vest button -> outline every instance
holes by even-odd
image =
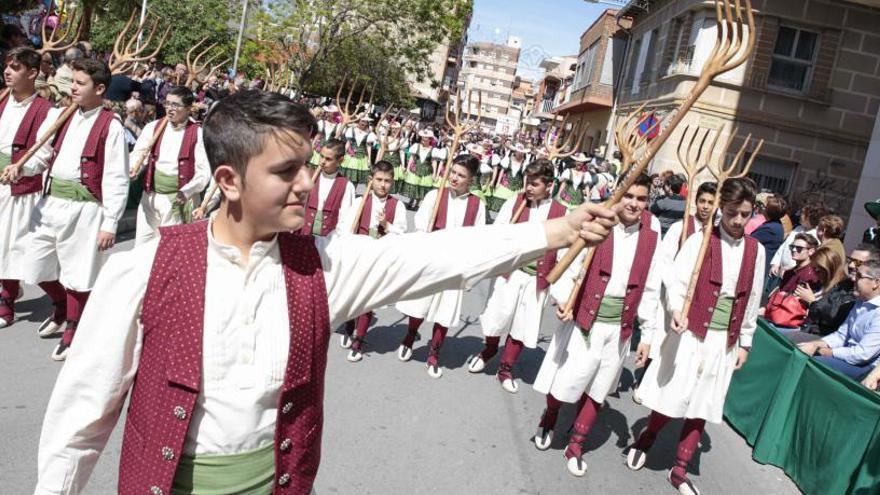
[[[595,315],[595,311],[594,310],[590,310],[589,313],[591,315]]]
[[[708,312],[713,313],[714,311],[714,307],[708,307],[707,310]]]
[[[279,447],[282,452],[287,452],[285,451],[291,450],[290,449],[292,445],[292,441],[288,438],[283,440]]]
[[[176,418],[180,420],[184,420],[186,417],[186,413],[185,409],[181,406],[177,405],[179,406],[175,406],[173,410],[173,414]]]
[[[155,485],[150,487],[150,493],[154,495],[163,495],[163,492],[161,488]]]
[[[164,460],[169,460],[169,461],[174,459],[174,453],[172,449],[166,446],[162,448],[162,456]]]
[[[713,296],[716,297],[720,296],[719,295],[719,293],[717,290],[713,292]]]
[[[628,311],[630,308],[630,306],[629,305],[625,305],[624,307],[624,311]]]
[[[88,179],[89,177],[88,173],[82,173],[82,178],[84,179]]]
[[[277,483],[281,486],[285,486],[289,483],[290,479],[290,475],[287,473],[283,473],[279,478]]]
[[[282,408],[282,413],[286,414],[290,412],[292,410],[293,406],[292,402],[288,402],[284,404]]]
[[[709,327],[709,323],[708,322],[704,322],[703,325],[703,326],[707,328]]]

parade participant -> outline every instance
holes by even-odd
[[[483,371],[487,362],[497,354],[501,337],[507,333],[504,352],[500,361],[497,377],[503,388],[510,393],[516,393],[518,389],[512,369],[524,347],[534,349],[537,345],[541,321],[549,284],[545,278],[556,264],[556,252],[548,252],[543,259],[495,280],[492,294],[480,319],[485,342],[484,349],[470,360],[468,372],[477,373]],[[503,224],[514,223],[539,222],[566,215],[567,207],[549,198],[553,181],[553,166],[548,160],[537,160],[525,167],[525,192],[508,200],[501,209],[495,223]]]
[[[194,102],[194,97],[191,91],[184,87],[178,86],[169,91],[165,103],[167,123],[161,130],[159,120],[147,124],[139,137],[132,153],[133,158],[146,155],[144,170],[144,192],[141,198],[137,214],[136,234],[135,243],[139,244],[149,241],[158,235],[160,227],[190,222],[200,192],[207,186],[210,176],[210,171],[204,147],[200,125],[191,118],[191,108]],[[139,175],[140,170],[131,170],[132,180]]]
[[[402,130],[400,122],[393,120],[387,126],[383,126],[384,131],[380,133],[379,140],[380,146],[376,156],[377,162],[384,160],[391,164],[394,169],[394,182],[390,193],[396,193],[401,192],[406,171],[405,162],[405,151],[407,147],[404,138],[401,136]]]
[[[337,131],[340,126],[338,115],[338,108],[331,104],[318,108],[320,116],[318,120],[318,133],[314,140],[314,150],[311,162],[317,167],[321,159],[320,152],[325,143],[336,136]]]
[[[615,182],[614,176],[608,171],[610,165],[607,161],[594,165],[595,173],[593,174],[594,180],[590,192],[590,201],[597,203],[606,200],[612,195]]]
[[[394,166],[386,161],[379,161],[371,169],[371,193],[365,200],[361,197],[362,209],[359,213],[356,208],[349,209],[349,213],[342,224],[343,228],[352,228],[357,221],[357,235],[367,235],[375,239],[383,237],[389,234],[404,234],[407,230],[407,221],[405,207],[398,207],[398,200],[389,194],[393,185]],[[351,349],[347,357],[348,362],[357,362],[362,360],[364,338],[373,317],[373,312],[368,312],[357,317],[355,321],[353,337],[351,325],[346,328],[341,338],[341,347]]]
[[[490,211],[498,213],[504,204],[524,189],[523,173],[526,166],[530,161],[527,148],[521,143],[517,143],[499,163],[495,169],[496,173],[490,187],[491,195],[487,200],[487,207]],[[553,183],[551,175],[550,188]]]
[[[349,126],[344,133],[344,137],[348,145],[349,154],[341,164],[342,173],[353,185],[365,184],[370,170],[372,147],[378,137],[372,131],[370,124],[373,120],[366,113],[359,118],[356,126]],[[337,135],[342,131],[341,125]]]
[[[560,306],[556,315],[565,323],[555,332],[534,383],[535,390],[546,395],[547,406],[540,420],[534,442],[538,449],[547,450],[551,443],[561,403],[578,403],[578,413],[564,454],[568,471],[575,476],[584,476],[588,467],[583,458],[583,444],[608,394],[615,391],[637,319],[642,335],[650,335],[657,311],[663,268],[660,263],[660,223],[646,210],[650,189],[651,177],[641,174],[622,197],[621,222],[605,242],[598,247],[571,312],[565,313],[561,308],[571,292],[573,281],[583,263],[573,263],[566,276],[551,288],[551,293]]]
[[[583,203],[589,194],[592,183],[592,178],[588,168],[589,158],[582,152],[570,157],[575,166],[566,168],[559,174],[559,179],[560,183],[559,187],[558,200],[569,208],[573,208]]]
[[[432,158],[434,134],[430,129],[424,129],[418,132],[419,142],[412,144],[408,150],[407,170],[405,176],[401,194],[410,199],[407,208],[415,210],[433,187],[432,166]]]
[[[451,137],[447,135],[446,131],[441,129],[432,152],[433,181],[432,188],[440,188],[441,182],[445,174],[445,169],[448,157],[449,149],[451,142]]]
[[[481,200],[470,193],[470,188],[478,169],[478,163],[474,158],[467,155],[461,155],[454,160],[449,176],[448,187],[430,191],[416,213],[414,221],[416,231],[421,232],[444,230],[454,230],[465,227],[486,225],[485,206]],[[453,289],[439,292],[417,299],[400,301],[396,305],[396,309],[408,317],[408,331],[398,349],[398,360],[409,361],[412,356],[412,348],[417,336],[418,329],[425,320],[434,323],[427,362],[428,374],[434,378],[441,378],[443,371],[439,364],[439,353],[448,331],[459,319],[463,295],[463,290]],[[432,228],[429,226],[436,201],[441,202]]]
[[[355,186],[344,176],[338,172],[341,165],[346,158],[346,142],[336,139],[331,139],[326,142],[321,151],[320,173],[308,200],[306,217],[301,233],[305,235],[327,236],[337,228],[337,223],[353,205],[355,196]]]
[[[671,332],[667,332],[659,353],[645,372],[639,391],[643,404],[652,410],[646,429],[626,452],[628,468],[636,471],[644,466],[647,454],[662,427],[672,418],[684,418],[684,425],[678,444],[675,466],[669,472],[668,481],[683,494],[699,493],[685,471],[696,450],[706,422],[721,423],[727,391],[734,371],[740,369],[747,359],[755,329],[763,282],[764,251],[759,242],[744,234],[744,228],[751,215],[756,195],[756,185],[750,179],[732,178],[724,182],[719,192],[721,215],[720,226],[712,234],[707,254],[701,266],[695,267],[703,240],[701,236],[692,236],[685,242],[674,262],[674,277],[665,280],[667,305],[671,313]],[[692,304],[687,315],[681,314],[692,274],[695,270],[699,270]]]
[[[87,345],[76,346],[59,376],[48,406],[40,441],[37,494],[75,494],[83,490],[128,398],[119,469],[117,493],[265,493],[305,495],[311,491],[320,461],[323,418],[323,397],[329,327],[395,300],[473,284],[481,277],[505,272],[582,238],[591,246],[602,240],[614,223],[615,212],[594,205],[540,225],[520,225],[400,236],[393,242],[374,241],[366,236],[307,237],[290,233],[301,229],[312,181],[307,165],[317,124],[307,109],[280,95],[268,92],[241,91],[218,102],[203,126],[206,148],[215,179],[224,193],[219,212],[208,221],[170,227],[155,241],[113,256],[96,286],[96,305],[87,309],[79,338]]]
[[[38,130],[49,115],[52,103],[36,94],[35,82],[39,69],[40,53],[24,46],[9,50],[5,58],[4,80],[10,93],[0,102],[0,173],[12,163],[17,162],[38,139]],[[0,282],[2,289],[0,296],[0,329],[15,322],[15,301],[21,294],[20,282],[24,274],[22,270],[26,257],[30,255],[25,241],[32,215],[40,198],[42,187],[42,178],[40,174],[23,177],[16,183],[0,186],[0,217],[5,225],[0,231]],[[66,296],[64,288],[57,280],[40,282],[40,287],[50,296],[55,308],[55,312],[41,324],[37,332],[40,337],[47,337],[57,332],[65,321],[66,311]]]
[[[22,167],[8,166],[6,178],[14,181],[21,175],[36,176],[48,168],[49,195],[40,200],[32,217],[26,242],[29,255],[24,266],[24,281],[34,283],[59,279],[66,289],[67,309],[65,333],[51,355],[54,360],[63,361],[73,340],[82,313],[103,261],[103,252],[115,244],[117,226],[125,207],[128,191],[128,155],[122,123],[114,114],[102,106],[103,95],[110,82],[110,71],[105,62],[83,58],[74,63],[73,99],[79,108],[50,140]],[[37,133],[42,136],[58,117],[50,114]]]

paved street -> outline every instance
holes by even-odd
[[[441,358],[446,371],[441,380],[430,379],[425,370],[429,324],[425,324],[412,361],[404,364],[396,360],[395,350],[405,331],[405,321],[392,307],[377,311],[378,321],[370,330],[366,358],[357,364],[349,364],[335,334],[332,339],[327,374],[326,411],[322,463],[315,488],[318,494],[470,493],[474,494],[675,493],[665,481],[666,470],[672,465],[681,422],[674,423],[661,434],[644,470],[633,474],[624,466],[620,451],[645,427],[647,410],[633,403],[628,389],[610,398],[591,434],[586,448],[589,467],[588,476],[578,479],[567,474],[562,454],[573,412],[569,406],[564,409],[552,450],[540,453],[530,441],[545,400],[530,387],[548,343],[553,321],[548,315],[541,349],[525,352],[515,372],[523,381],[516,396],[503,391],[491,374],[469,375],[464,364],[468,356],[482,348],[478,318],[487,297],[488,284],[483,282],[466,295],[461,327],[451,330]],[[49,314],[50,304],[35,287],[28,287],[18,307],[22,321],[0,331],[0,494],[18,494],[31,492],[35,481],[38,440],[44,411],[60,366],[48,358],[57,340],[40,340],[35,333],[36,326]],[[690,471],[703,493],[771,493],[779,495],[800,493],[780,470],[753,462],[747,444],[726,425],[709,425]],[[92,475],[86,494],[114,494],[122,426],[121,420]],[[632,383],[632,375],[627,369],[622,378],[622,389]],[[130,249],[133,243],[126,240],[115,249]],[[494,360],[486,371],[494,373],[498,362]]]

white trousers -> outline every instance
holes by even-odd
[[[40,198],[40,192],[18,196],[12,196],[10,186],[6,185],[0,185],[0,279],[22,280],[24,273],[23,265],[28,252],[26,240],[32,214]]]
[[[494,283],[492,294],[483,313],[480,317],[481,325],[484,336],[489,337],[500,337],[509,332],[511,337],[522,342],[529,348],[535,348],[539,337],[542,313],[547,299],[547,290],[543,291],[539,294],[536,290],[537,278],[518,270],[510,274],[509,278],[497,277]]]
[[[395,306],[397,310],[407,316],[423,319],[430,322],[437,323],[448,328],[452,328],[459,320],[461,309],[463,294],[463,290],[446,290],[423,298],[398,302]]]
[[[138,208],[136,220],[136,230],[135,245],[140,245],[158,237],[160,227],[176,225],[183,223],[178,208],[174,205],[168,195],[145,191],[142,196]]]

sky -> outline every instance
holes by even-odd
[[[605,9],[614,7],[612,5],[586,2],[582,0],[475,0],[473,16],[468,34],[468,42],[481,41],[494,42],[504,44],[509,36],[519,37],[522,42],[518,75],[534,80],[542,76],[543,70],[538,67],[542,59],[553,56],[571,55],[578,56],[580,36]]]

